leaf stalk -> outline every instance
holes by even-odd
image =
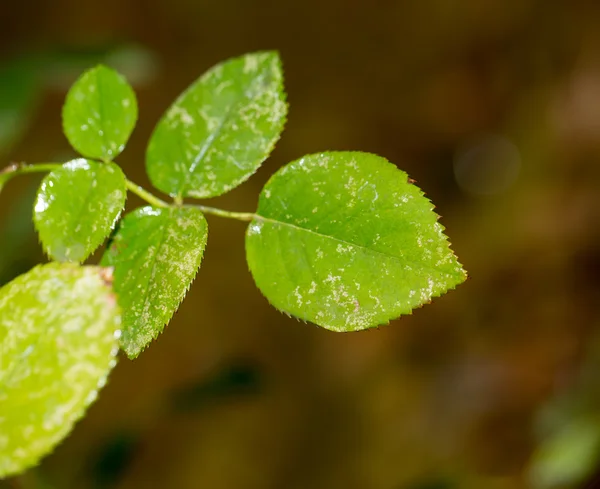
[[[246,212],[234,212],[203,205],[183,205],[182,199],[178,199],[174,204],[169,204],[134,182],[126,178],[126,188],[131,192],[149,204],[158,208],[177,207],[184,206],[199,209],[204,213],[226,218],[249,222],[257,216],[254,213]],[[0,171],[0,180],[2,176],[8,176],[7,180],[15,176],[23,174],[46,172],[50,172],[61,168],[64,165],[60,163],[51,163],[29,164],[21,162],[19,163],[13,163]]]

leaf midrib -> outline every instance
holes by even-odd
[[[150,285],[155,281],[156,273],[156,263],[161,249],[165,243],[165,237],[167,229],[170,223],[171,213],[167,216],[161,215],[162,220],[161,224],[162,228],[160,232],[160,239],[158,240],[158,244],[156,252],[152,258],[152,263],[150,273],[150,275],[146,284],[147,286],[144,292],[144,299],[143,306],[141,310],[141,315],[146,315],[147,308],[149,307]],[[139,354],[139,347],[137,353],[135,354]],[[142,318],[138,318],[137,322]]]
[[[343,244],[348,245],[393,259],[397,260],[406,264],[417,267],[423,270],[429,270],[439,276],[462,277],[462,274],[455,274],[447,272],[441,272],[435,268],[411,261],[398,256],[374,249],[368,247],[363,245],[318,232],[314,230],[293,224],[288,222],[266,217],[256,213],[255,217],[264,221],[289,227],[297,230],[302,231],[324,238],[330,239]],[[448,250],[450,254],[452,252]]]
[[[197,155],[190,166],[188,171],[185,176],[185,180],[177,196],[181,198],[189,187],[191,179],[195,171],[213,145],[214,141],[218,138],[229,119],[233,109],[238,107],[243,101],[250,99],[249,94],[252,88],[257,82],[261,80],[265,73],[265,70],[268,69],[268,65],[263,65],[263,68],[257,74],[248,87],[244,90],[240,96],[230,103],[222,117],[217,128],[207,137]]]
[[[102,86],[103,81],[101,78],[101,70],[99,69],[95,73],[98,107],[99,119],[102,133],[101,137],[102,141],[102,155],[101,159],[106,162],[111,159],[111,155],[107,154],[109,150],[109,146],[106,123],[104,105],[104,100],[102,94],[104,92],[104,88]],[[112,155],[113,158],[116,155]]]
[[[88,181],[88,184],[84,200],[82,204],[79,208],[74,219],[72,228],[76,229],[77,225],[83,225],[87,224],[88,220],[83,218],[85,213],[87,213],[93,192],[93,183],[98,177],[98,172],[101,167],[100,166],[88,172],[91,177]],[[78,263],[82,263],[92,252],[86,249],[82,257],[76,260]],[[91,238],[92,232],[83,232],[82,235],[88,238],[87,243],[88,244],[87,248],[90,248]],[[71,243],[70,248],[73,248],[73,243]],[[72,257],[67,257],[70,262]],[[81,240],[75,239],[75,243]],[[96,161],[91,163],[96,164]]]

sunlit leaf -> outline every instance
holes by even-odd
[[[147,152],[146,165],[150,179],[155,187],[173,196],[185,196],[201,198],[212,197],[222,194],[242,183],[254,173],[271,152],[282,131],[287,111],[283,89],[283,81],[280,60],[276,52],[259,52],[233,59],[217,65],[191,85],[176,101],[159,122],[151,138]]]
[[[467,276],[451,250],[431,204],[417,187],[408,182],[407,175],[382,158],[371,154],[350,152],[333,152],[308,156],[284,167],[271,178],[261,193],[256,217],[249,226],[246,241],[248,263],[257,285],[270,302],[280,310],[335,331],[359,330],[383,324],[431,300],[464,281]]]
[[[63,129],[66,136],[73,148],[84,156],[109,161],[121,153],[133,130],[137,119],[137,102],[133,90],[124,78],[113,70],[102,64],[85,72],[74,84],[69,91],[63,109]]]
[[[121,221],[120,226],[102,260],[103,265],[114,266],[114,287],[123,311],[123,333],[120,345],[130,358],[134,358],[155,338],[162,332],[183,299],[200,266],[207,238],[207,223],[202,213],[194,208],[163,208],[143,207],[129,214]]]
[[[72,264],[51,263],[33,269],[0,289],[0,478],[20,472],[37,463],[40,458],[52,450],[71,430],[74,424],[83,414],[86,407],[95,399],[97,390],[103,386],[109,371],[114,366],[120,317],[115,297],[106,282],[106,272],[98,267],[82,267]]]
[[[57,170],[53,171],[44,178],[38,192],[34,208],[34,222],[44,249],[49,256],[55,260],[81,262],[87,258],[104,240],[109,234],[124,207],[126,196],[126,180],[119,167],[111,163],[105,164],[83,159],[78,159],[67,163]]]

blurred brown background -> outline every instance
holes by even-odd
[[[501,0],[344,1],[196,0],[106,0],[100,3],[77,0],[3,0],[0,13],[0,168],[11,161],[66,161],[74,155],[61,133],[60,110],[67,89],[81,71],[101,60],[122,71],[137,89],[141,119],[120,162],[129,177],[146,186],[143,150],[155,123],[176,95],[211,65],[228,57],[259,49],[278,49],[283,57],[290,112],[286,131],[271,158],[248,183],[211,203],[232,210],[253,210],[260,188],[278,167],[305,154],[328,149],[352,149],[380,153],[409,173],[436,204],[454,249],[472,278],[457,290],[389,326],[355,334],[336,334],[290,319],[271,308],[256,289],[245,264],[242,223],[211,218],[208,247],[200,274],[182,307],[163,335],[135,363],[122,358],[96,402],[68,439],[38,467],[0,486],[27,489],[182,488],[241,489],[492,489],[600,487],[600,323],[598,311],[600,280],[600,7],[599,1]],[[39,177],[13,180],[0,197],[0,284],[44,260],[30,222],[31,206]],[[142,204],[131,195],[128,208]]]

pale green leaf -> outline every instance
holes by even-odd
[[[44,179],[39,189],[34,207],[34,223],[45,251],[52,258],[59,261],[67,261],[82,262],[103,242],[113,228],[125,204],[126,194],[126,179],[119,167],[112,163],[100,163],[83,159],[77,159],[64,164],[60,169],[52,171]]]
[[[450,249],[432,205],[417,187],[408,182],[407,175],[379,156],[354,152],[333,152],[308,156],[289,164],[275,174],[261,192],[257,215],[249,226],[246,239],[247,259],[257,286],[276,308],[334,331],[354,331],[385,324],[440,295],[464,281],[467,276]]]
[[[134,358],[155,338],[162,332],[183,299],[200,266],[207,238],[207,224],[202,212],[192,208],[163,208],[143,207],[125,216],[102,260],[102,264],[115,267],[114,278],[114,287],[123,311],[123,333],[120,345],[130,358]]]
[[[98,267],[82,267],[72,264],[50,263],[33,269],[0,289],[0,478],[18,473],[37,463],[39,459],[48,453],[70,432],[74,424],[83,414],[87,406],[95,399],[97,390],[103,386],[109,372],[115,363],[120,322],[120,316],[115,298],[108,284],[106,270]]]
[[[223,194],[248,179],[259,167],[271,152],[283,129],[287,111],[283,89],[283,81],[280,60],[276,52],[257,52],[230,60],[215,66],[188,88],[175,102],[159,122],[150,140],[146,158],[146,165],[149,177],[155,187],[172,196],[204,198]]]
[[[135,93],[125,79],[115,71],[103,65],[99,65],[84,73],[74,84],[69,91],[62,112],[64,133],[75,150],[86,157],[110,161],[122,152],[135,126],[138,114]]]

